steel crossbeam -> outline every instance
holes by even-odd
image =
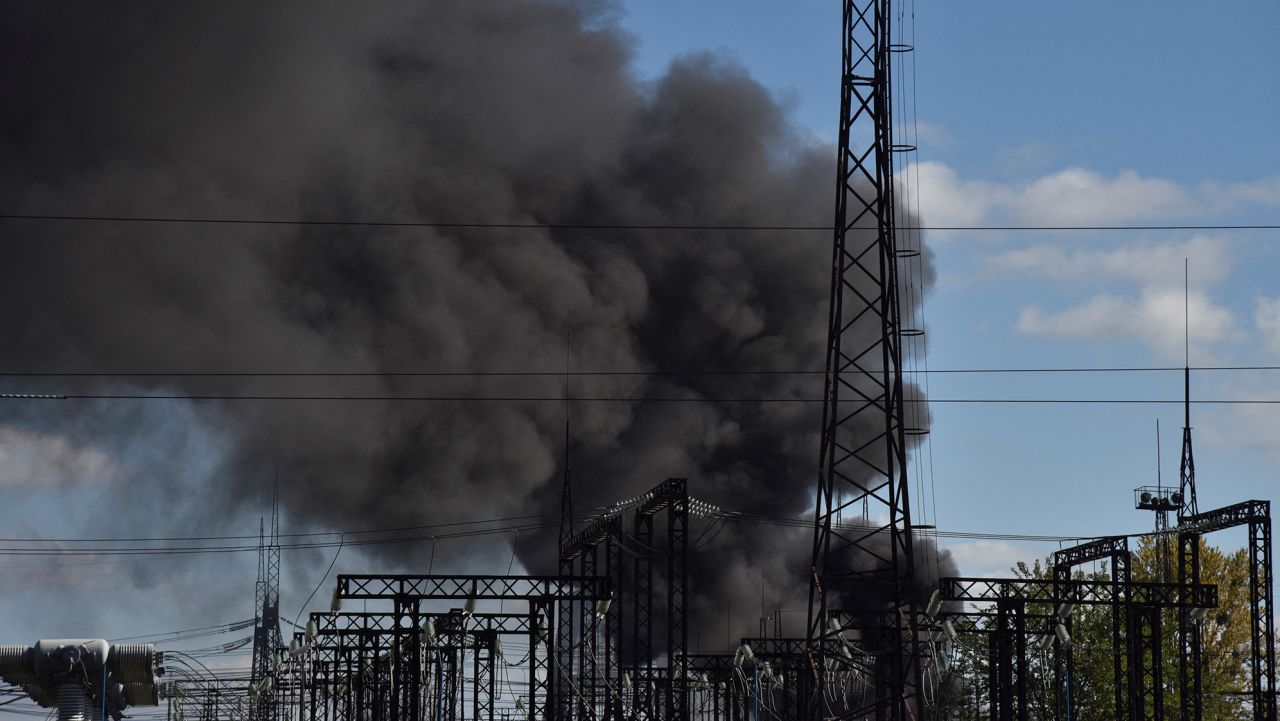
[[[420,629],[416,627],[406,627],[398,625],[398,614],[391,612],[346,612],[338,614],[315,612],[310,615],[310,620],[316,624],[319,635],[360,631],[376,632],[391,635],[416,635]],[[473,613],[465,616],[470,630],[515,635],[528,635],[532,630],[530,616],[526,613]],[[429,618],[436,623],[462,617],[462,612],[456,610],[442,613],[420,613],[419,617],[424,621]]]
[[[964,577],[948,577],[940,579],[940,587],[945,601],[996,601],[1000,599],[1016,599],[1031,603],[1053,604],[1054,600],[1054,581],[1045,579],[1011,579]],[[1215,608],[1218,603],[1218,587],[1210,584],[1136,583],[1130,584],[1127,602],[1132,605],[1147,605],[1171,608]],[[1106,580],[1072,579],[1060,582],[1065,590],[1064,600],[1079,604],[1111,604],[1115,602],[1117,592],[1114,584]]]
[[[582,601],[600,600],[608,597],[610,584],[607,578],[572,576],[499,576],[481,575],[343,574],[338,576],[337,589],[339,598],[357,600],[393,600],[397,599],[438,600],[501,600],[568,599]]]

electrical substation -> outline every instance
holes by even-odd
[[[651,490],[575,518],[573,480],[564,472],[558,539],[558,572],[550,575],[338,574],[318,596],[323,606],[291,625],[280,609],[281,531],[276,511],[261,532],[250,667],[245,674],[205,673],[190,659],[145,645],[113,645],[101,640],[42,640],[34,646],[0,646],[0,677],[66,721],[128,717],[131,708],[158,707],[170,721],[812,721],[827,719],[914,721],[1089,719],[1206,721],[1207,672],[1218,660],[1205,653],[1202,629],[1228,592],[1202,577],[1202,539],[1229,529],[1247,530],[1248,687],[1236,691],[1254,720],[1277,721],[1270,502],[1253,499],[1205,510],[1198,505],[1193,447],[1190,363],[1184,371],[1184,433],[1178,484],[1138,487],[1134,507],[1155,514],[1133,534],[1099,538],[1057,550],[1042,576],[932,578],[922,570],[932,527],[913,525],[908,449],[929,431],[902,376],[923,330],[902,314],[905,273],[920,274],[921,238],[895,200],[895,166],[916,149],[895,139],[892,71],[913,48],[894,33],[895,4],[889,0],[844,0],[841,102],[819,459],[807,556],[807,608],[788,636],[780,615],[762,614],[758,636],[731,639],[732,651],[704,652],[691,621],[691,569],[698,553],[714,553],[714,527],[734,513],[699,498],[698,478],[653,478]],[[1160,579],[1136,580],[1131,539],[1154,538]],[[1082,609],[1105,609],[1105,641],[1099,651],[1079,643]],[[1078,671],[1086,651],[1106,656],[1107,688],[1083,688]],[[1104,574],[1080,573],[1087,564],[1104,564]]]

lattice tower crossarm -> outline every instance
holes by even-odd
[[[914,572],[906,454],[894,191],[892,126],[890,92],[892,2],[888,0],[844,0],[842,16],[841,104],[826,370],[807,636],[816,686],[809,712],[815,717],[924,718],[916,603],[906,587]],[[819,642],[828,634],[827,611],[852,603],[859,612],[842,631],[881,635],[874,647],[884,649],[870,683],[875,689],[874,700],[847,708],[827,708]],[[847,513],[880,524],[876,532],[843,532],[835,522]]]

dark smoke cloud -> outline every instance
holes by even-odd
[[[629,64],[631,39],[617,29],[610,4],[502,1],[292,2],[27,3],[7,8],[0,35],[0,207],[9,212],[192,217],[406,219],[448,222],[821,225],[830,219],[833,151],[804,139],[771,95],[731,60],[711,53],[684,57],[653,82],[638,79]],[[560,370],[591,370],[810,369],[821,367],[831,243],[826,233],[426,229],[0,222],[0,335],[7,368],[76,371],[273,371]],[[4,404],[0,422],[35,432],[74,434],[79,442],[128,456],[127,476],[142,504],[109,493],[97,510],[121,525],[214,528],[259,509],[264,487],[278,473],[290,522],[310,528],[371,528],[554,511],[558,504],[564,410],[559,403],[370,402],[183,402]],[[687,476],[694,495],[737,511],[792,517],[811,509],[819,415],[816,405],[702,401],[686,403],[575,403],[571,412],[576,505],[596,506],[639,493],[670,476]],[[806,595],[810,532],[730,525],[694,562],[696,619],[718,629],[732,607],[736,636],[754,631],[763,578],[767,607],[800,608]],[[130,393],[369,395],[560,395],[561,378],[382,378],[365,379],[203,378],[65,379],[22,387]],[[572,395],[683,398],[816,396],[822,389],[811,377],[699,377],[677,374],[572,379]],[[509,539],[439,544],[435,570],[504,565]],[[542,571],[553,558],[549,535],[519,542],[524,565]],[[367,559],[420,569],[427,550],[386,547]],[[189,435],[169,453],[139,452],[155,429]],[[213,467],[189,464],[182,453],[208,454],[220,459]]]

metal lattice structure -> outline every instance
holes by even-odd
[[[1114,604],[1118,587],[1109,580],[1075,579],[1059,583],[1055,591],[1055,580],[1027,578],[1000,578],[948,577],[939,580],[942,598],[947,601],[996,601],[1002,599],[1016,599],[1034,603],[1054,604],[1056,596],[1076,604]],[[1168,608],[1215,608],[1218,603],[1218,586],[1209,584],[1190,584],[1143,582],[1133,582],[1129,585],[1127,602],[1136,605],[1150,605]]]
[[[557,658],[567,658],[573,665],[572,683],[561,664],[565,691],[557,703],[561,718],[620,719],[629,714],[640,719],[688,719],[689,682],[685,663],[688,633],[686,619],[688,535],[690,501],[686,478],[669,478],[644,494],[612,508],[563,540],[560,546],[560,572],[607,579],[611,596],[600,609],[567,598],[557,603]],[[665,605],[657,606],[655,570],[664,558]],[[666,522],[666,547],[654,547],[654,520],[661,515]],[[634,534],[628,540],[624,559],[624,518],[627,511],[634,512]],[[654,637],[665,621],[666,635],[661,649],[655,646]],[[654,660],[665,657],[665,668],[654,668]],[[624,673],[622,657],[632,664]]]
[[[1053,612],[1058,615],[1066,602],[1073,570],[1077,566],[1099,560],[1109,560],[1111,565],[1112,603],[1112,634],[1113,676],[1115,680],[1113,713],[1116,721],[1123,721],[1127,716],[1129,705],[1128,685],[1123,663],[1124,631],[1126,627],[1125,602],[1129,596],[1132,583],[1131,560],[1127,536],[1115,536],[1097,539],[1060,550],[1053,555],[1054,601]],[[1054,640],[1055,719],[1062,721],[1076,717],[1073,701],[1080,696],[1073,687],[1075,676],[1073,648]],[[1066,614],[1062,621],[1069,633],[1072,627],[1071,615]]]
[[[255,619],[250,684],[249,721],[274,721],[278,718],[275,699],[276,689],[275,671],[277,655],[282,645],[279,615],[279,589],[280,565],[278,492],[273,491],[271,520],[269,530],[260,527],[258,577],[255,587]]]
[[[1277,717],[1274,613],[1274,584],[1272,575],[1270,502],[1260,500],[1251,500],[1220,508],[1182,517],[1177,528],[1179,552],[1179,579],[1189,587],[1198,583],[1200,576],[1199,545],[1203,534],[1247,525],[1248,531],[1250,633],[1250,693],[1255,721],[1275,721]],[[1179,615],[1179,642],[1184,666],[1191,666],[1182,672],[1182,717],[1188,721],[1198,721],[1202,718],[1201,689],[1204,661],[1198,627],[1185,611]]]
[[[891,10],[890,0],[844,0],[842,16],[841,112],[823,415],[807,635],[816,685],[811,713],[816,717],[922,718],[920,646],[915,602],[905,587],[914,565],[906,460],[902,359],[895,223],[893,154],[902,150],[893,143],[890,94]],[[834,631],[827,627],[828,609],[852,610],[842,631],[880,638],[868,645],[882,649],[873,677],[874,697],[846,708],[828,708],[823,691],[823,663],[816,643]],[[840,529],[840,520],[847,515],[876,526],[870,531]]]

